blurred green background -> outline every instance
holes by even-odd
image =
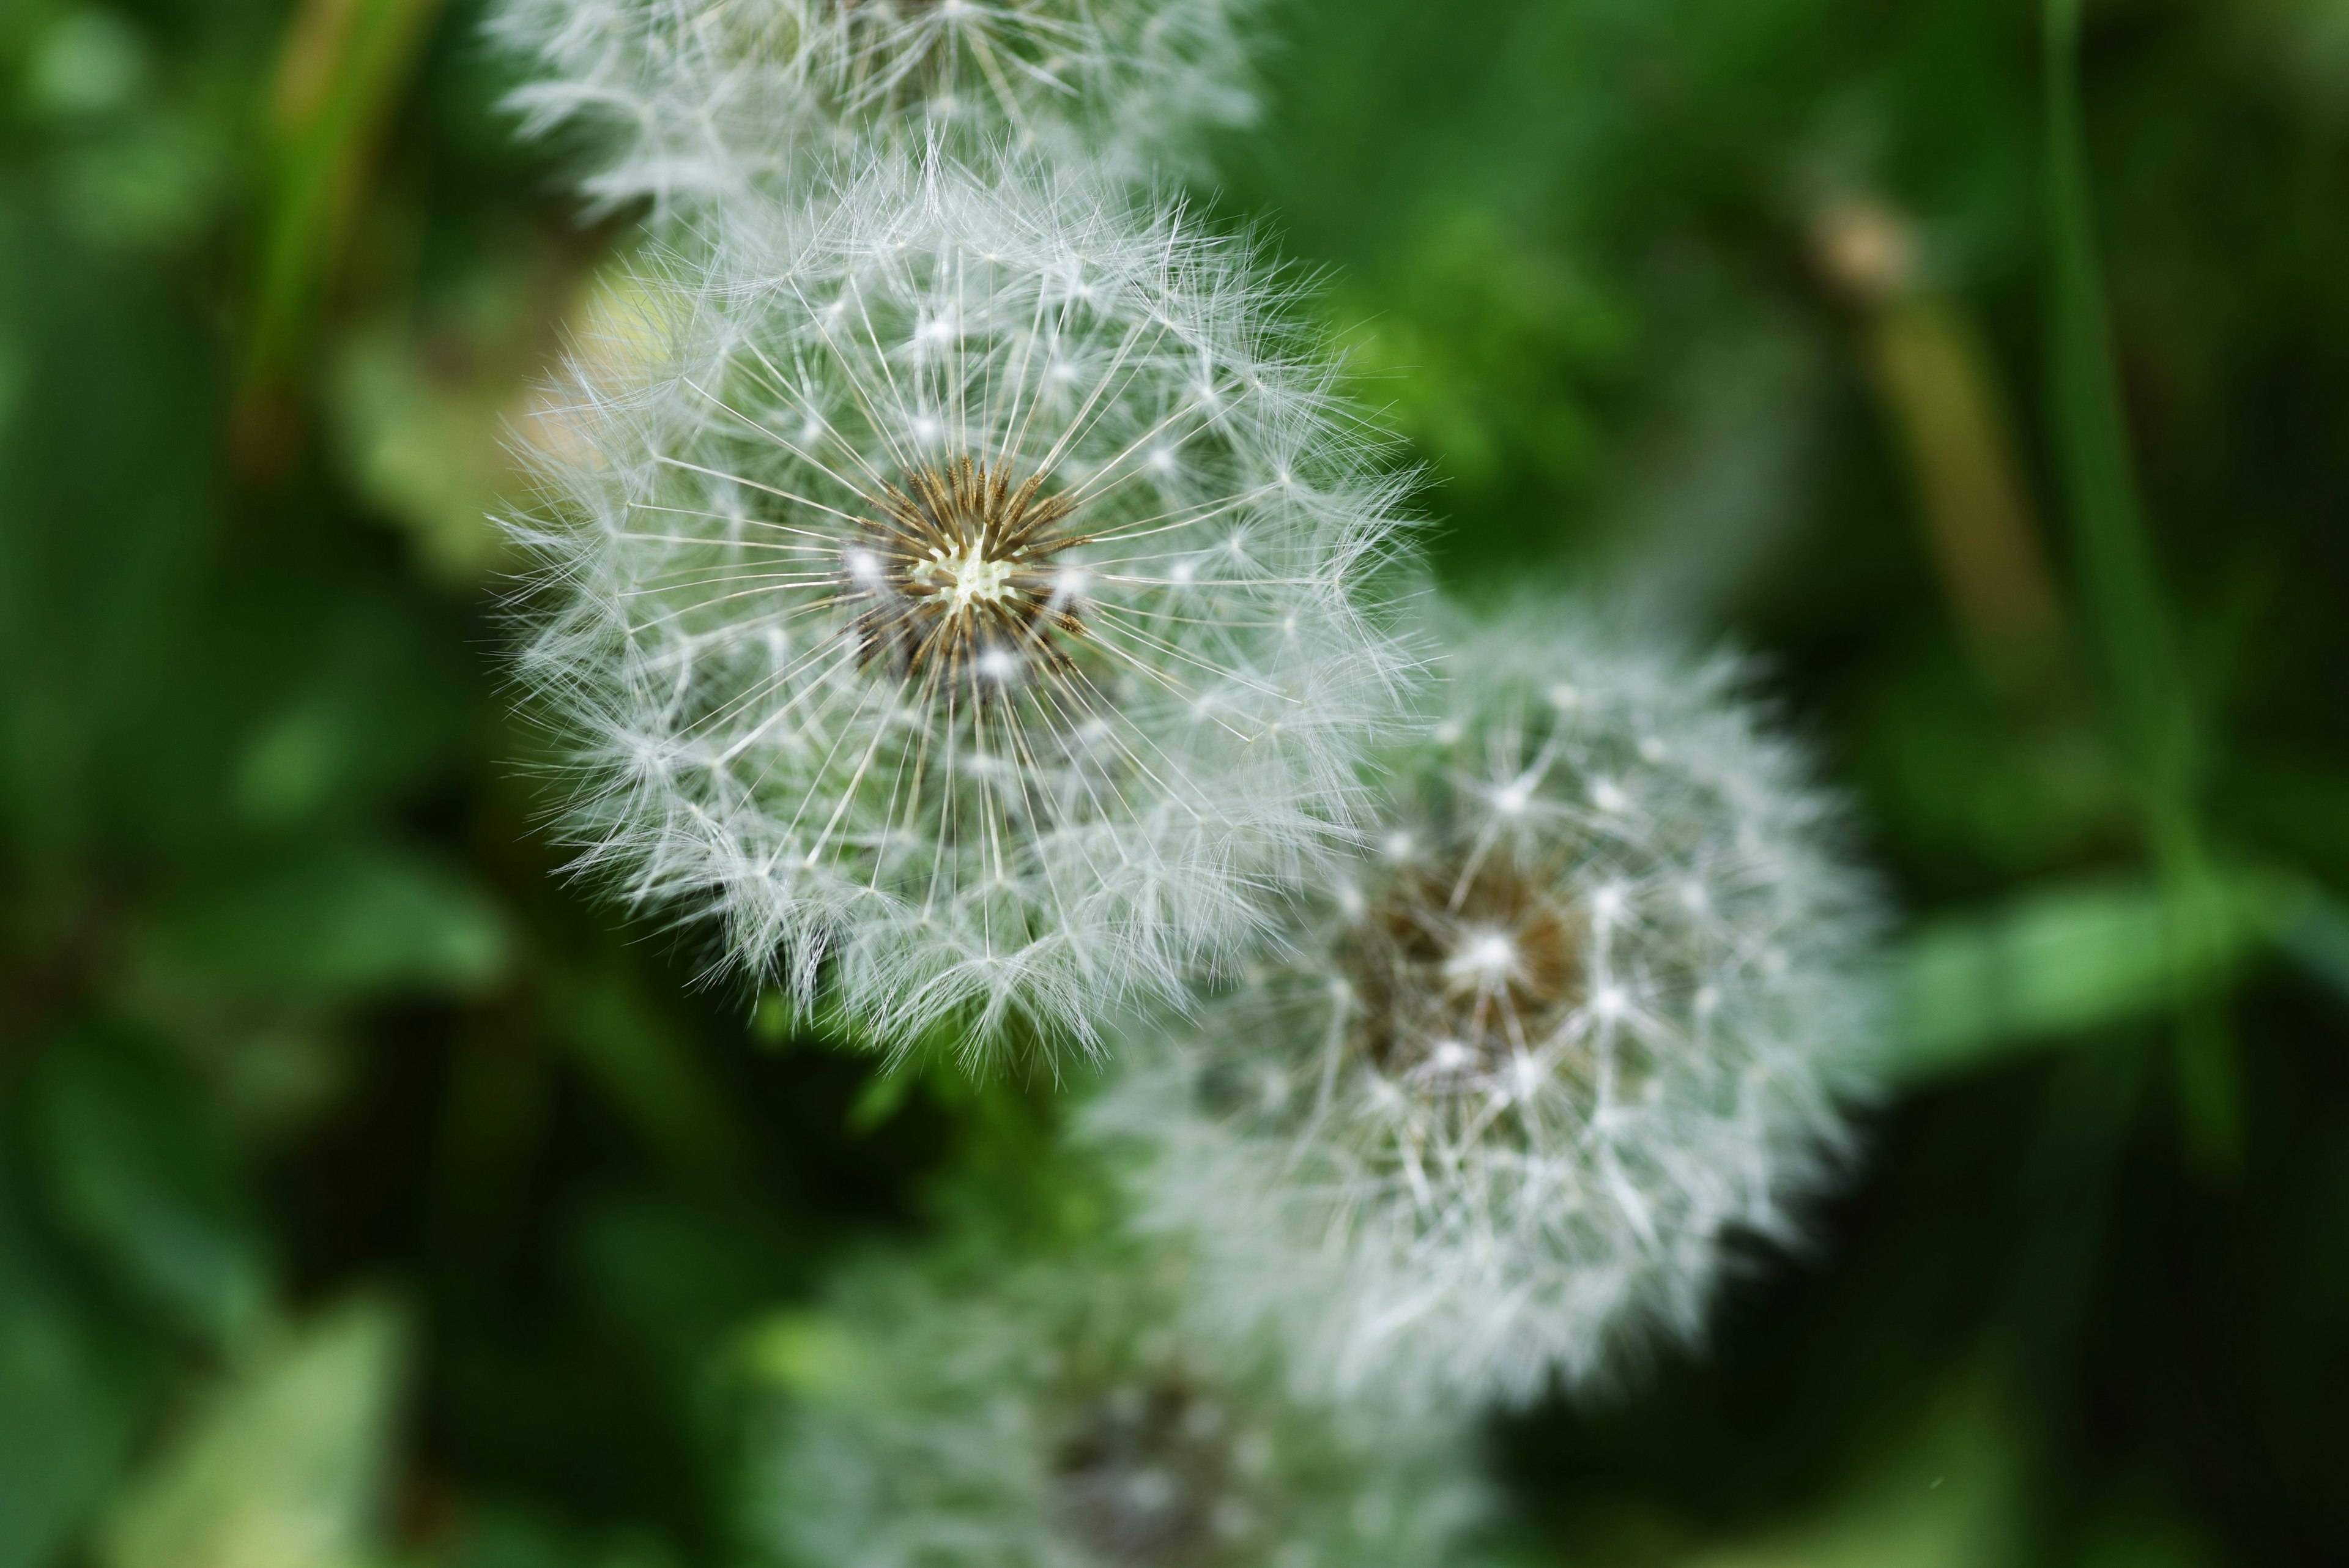
[[[1706,1566],[2075,1563],[2135,1568],[2349,1560],[2349,0],[1276,0],[1263,128],[1217,147],[1219,221],[1260,223],[1330,278],[1320,309],[1429,473],[1438,564],[1464,591],[1574,584],[1766,655],[1785,711],[1844,778],[1903,911],[1869,1160],[1799,1258],[1754,1251],[1723,1300],[1710,1354],[1662,1355],[1623,1397],[1496,1425],[1514,1563]],[[627,223],[582,224],[563,192],[564,149],[517,146],[493,105],[509,81],[465,0],[7,0],[0,27],[0,1568],[632,1568],[750,1561],[739,1527],[778,1323],[846,1250],[1019,1191],[1054,1116],[1051,1088],[884,1077],[739,991],[701,986],[698,950],[562,881],[501,672],[500,543],[483,515],[519,491],[500,441],[568,334],[591,329]]]

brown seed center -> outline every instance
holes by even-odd
[[[1036,675],[1066,673],[1071,644],[1083,637],[1084,574],[1057,558],[1084,540],[1068,526],[1076,506],[1066,495],[1043,493],[1040,473],[1014,483],[1010,469],[963,457],[942,468],[920,467],[869,499],[873,514],[859,520],[859,537],[843,557],[843,599],[856,609],[856,630],[867,666],[885,664],[927,687],[969,686],[983,693],[1008,693]]]
[[[1488,864],[1471,872],[1459,867],[1406,870],[1375,900],[1359,924],[1344,956],[1358,1007],[1352,1038],[1356,1049],[1381,1070],[1438,1093],[1467,1092],[1512,1059],[1548,1040],[1586,991],[1582,950],[1588,921],[1540,871]]]

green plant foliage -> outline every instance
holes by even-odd
[[[1901,959],[1888,1044],[1895,1073],[1919,1075],[1978,1067],[1986,1055],[2027,1045],[2077,1039],[2162,1014],[2182,996],[2222,992],[2277,941],[2324,940],[2292,937],[2314,915],[2307,891],[2282,878],[2244,877],[2216,886],[2190,907],[2160,884],[2076,882],[2023,896],[1999,910],[1945,919],[1913,934]]]
[[[148,963],[206,976],[244,992],[313,998],[413,992],[477,994],[496,984],[511,961],[512,941],[498,908],[458,870],[420,854],[375,846],[326,845],[283,864],[239,871],[160,902],[138,939]]]
[[[129,1454],[143,1389],[141,1369],[125,1365],[112,1324],[99,1320],[75,1298],[13,1204],[0,1212],[0,1564],[28,1568],[53,1562],[105,1495]]]
[[[248,1357],[201,1405],[124,1494],[100,1538],[99,1561],[111,1568],[353,1568],[378,1559],[374,1544],[387,1477],[385,1452],[400,1382],[401,1329],[397,1314],[382,1303],[361,1301],[342,1307]]]
[[[185,1073],[119,1042],[95,1034],[51,1041],[33,1089],[47,1168],[61,1225],[97,1253],[129,1285],[199,1333],[228,1345],[250,1332],[267,1305],[272,1272],[258,1220],[221,1127],[188,1113],[187,1097],[196,1087]]]

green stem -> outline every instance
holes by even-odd
[[[2148,845],[2168,887],[2181,940],[2191,941],[2209,915],[2210,874],[2196,807],[2199,766],[2197,728],[2181,656],[2155,566],[2115,368],[2113,338],[2098,254],[2077,69],[2082,0],[2045,0],[2045,59],[2049,124],[2048,189],[2053,291],[2052,400],[2069,515],[2091,619],[2121,735],[2137,776]],[[2240,1147],[2240,1108],[2232,1046],[2223,1002],[2180,998],[2178,1009],[2178,1077],[2190,1145],[2208,1166],[2231,1165]]]

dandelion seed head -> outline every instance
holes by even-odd
[[[1743,698],[1738,666],[1558,622],[1554,609],[1453,633],[1437,742],[1390,754],[1389,828],[1368,857],[1305,903],[1271,961],[1133,1059],[1084,1119],[1090,1136],[1128,1147],[1144,1223],[1185,1237],[1203,1259],[1205,1311],[1238,1331],[1276,1330],[1313,1387],[1341,1395],[1375,1386],[1433,1403],[1529,1400],[1552,1385],[1604,1382],[1656,1336],[1696,1336],[1731,1228],[1789,1236],[1798,1199],[1830,1171],[1842,1141],[1839,1098],[1862,1091],[1873,898],[1837,848],[1837,811],[1797,750],[1766,728]]]
[[[1350,826],[1365,747],[1397,719],[1412,660],[1381,619],[1399,570],[1401,492],[1330,391],[1331,368],[1292,335],[1246,249],[1193,234],[1169,212],[1133,218],[1075,178],[880,156],[829,203],[740,220],[710,254],[647,280],[667,357],[616,382],[582,372],[565,398],[563,452],[543,462],[548,516],[523,532],[543,564],[533,640],[521,663],[573,737],[578,792],[569,828],[583,867],[612,878],[630,902],[719,920],[726,964],[762,973],[812,1004],[818,988],[892,1045],[953,1021],[974,1054],[1017,1033],[1083,1047],[1109,1009],[1177,989],[1190,965],[1226,963],[1270,922],[1273,883],[1326,857]],[[1255,364],[1267,390],[1205,410],[1185,395],[1202,356]],[[1314,469],[1319,505],[1287,505],[1271,476],[1271,454]],[[1097,290],[1081,307],[1058,288],[1080,250]],[[1066,398],[1047,392],[1051,365],[1087,368]],[[933,350],[907,357],[903,343],[948,320]]]
[[[507,104],[531,135],[566,131],[592,146],[582,190],[604,209],[650,199],[660,212],[689,219],[747,191],[802,190],[866,146],[935,147],[967,160],[1000,147],[1087,164],[1114,182],[1138,181],[1188,160],[1199,129],[1247,123],[1255,115],[1244,34],[1256,0],[500,0],[489,23],[492,38],[528,73]]]
[[[1462,1561],[1461,1543],[1487,1505],[1472,1478],[1475,1441],[1457,1423],[1423,1417],[1365,1422],[1292,1399],[1259,1358],[1236,1356],[1179,1327],[1171,1282],[1123,1262],[1104,1272],[1064,1263],[1030,1265],[978,1290],[946,1291],[906,1264],[868,1265],[835,1293],[832,1319],[843,1344],[793,1402],[772,1459],[765,1527],[794,1561],[868,1564],[873,1568],[992,1568],[1013,1563],[1062,1568],[1271,1568],[1288,1562],[1346,1563],[1351,1568],[1437,1568]]]

